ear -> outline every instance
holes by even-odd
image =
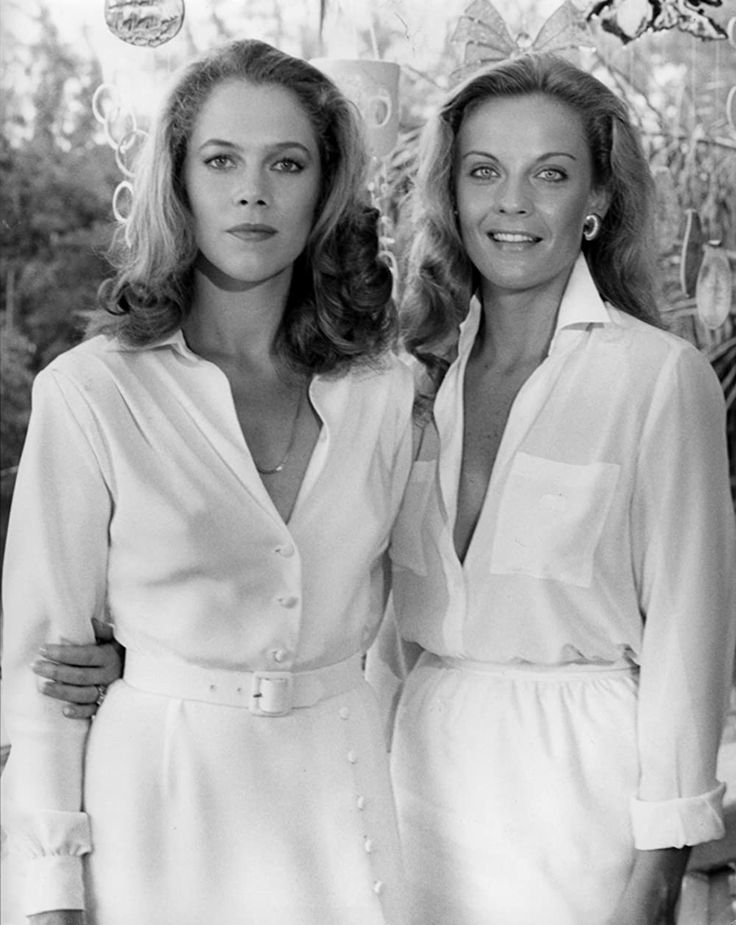
[[[607,188],[601,187],[592,190],[588,198],[587,213],[595,213],[604,218],[610,205],[611,195]]]

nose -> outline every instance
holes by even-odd
[[[531,210],[531,206],[528,189],[523,178],[507,177],[497,186],[496,209],[503,214],[528,214]]]
[[[245,168],[239,174],[234,190],[234,197],[237,205],[256,205],[265,206],[269,203],[268,181],[263,171],[255,168]]]

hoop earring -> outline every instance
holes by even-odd
[[[602,218],[594,212],[586,216],[583,226],[583,236],[586,241],[591,241],[597,237],[600,232],[602,225]]]

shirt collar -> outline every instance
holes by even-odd
[[[141,345],[132,345],[124,342],[117,338],[111,338],[108,345],[108,349],[112,351],[126,352],[133,351],[145,351],[154,350],[163,347],[171,347],[175,350],[183,355],[190,356],[191,352],[185,341],[182,329],[178,328],[170,333],[149,343]]]
[[[591,325],[601,325],[615,323],[611,313],[598,292],[584,256],[581,253],[576,260],[561,301],[549,350],[550,355],[561,343],[561,332],[568,330],[582,330]],[[480,324],[481,312],[481,304],[478,296],[472,296],[466,318],[461,322],[459,330],[458,353],[462,357],[469,352],[475,339]]]

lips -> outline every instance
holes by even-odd
[[[227,233],[243,241],[260,241],[268,239],[277,234],[277,229],[271,226],[260,224],[243,223],[227,229]]]
[[[526,233],[501,231],[488,231],[487,236],[493,241],[504,244],[533,244],[542,241],[540,237]]]

